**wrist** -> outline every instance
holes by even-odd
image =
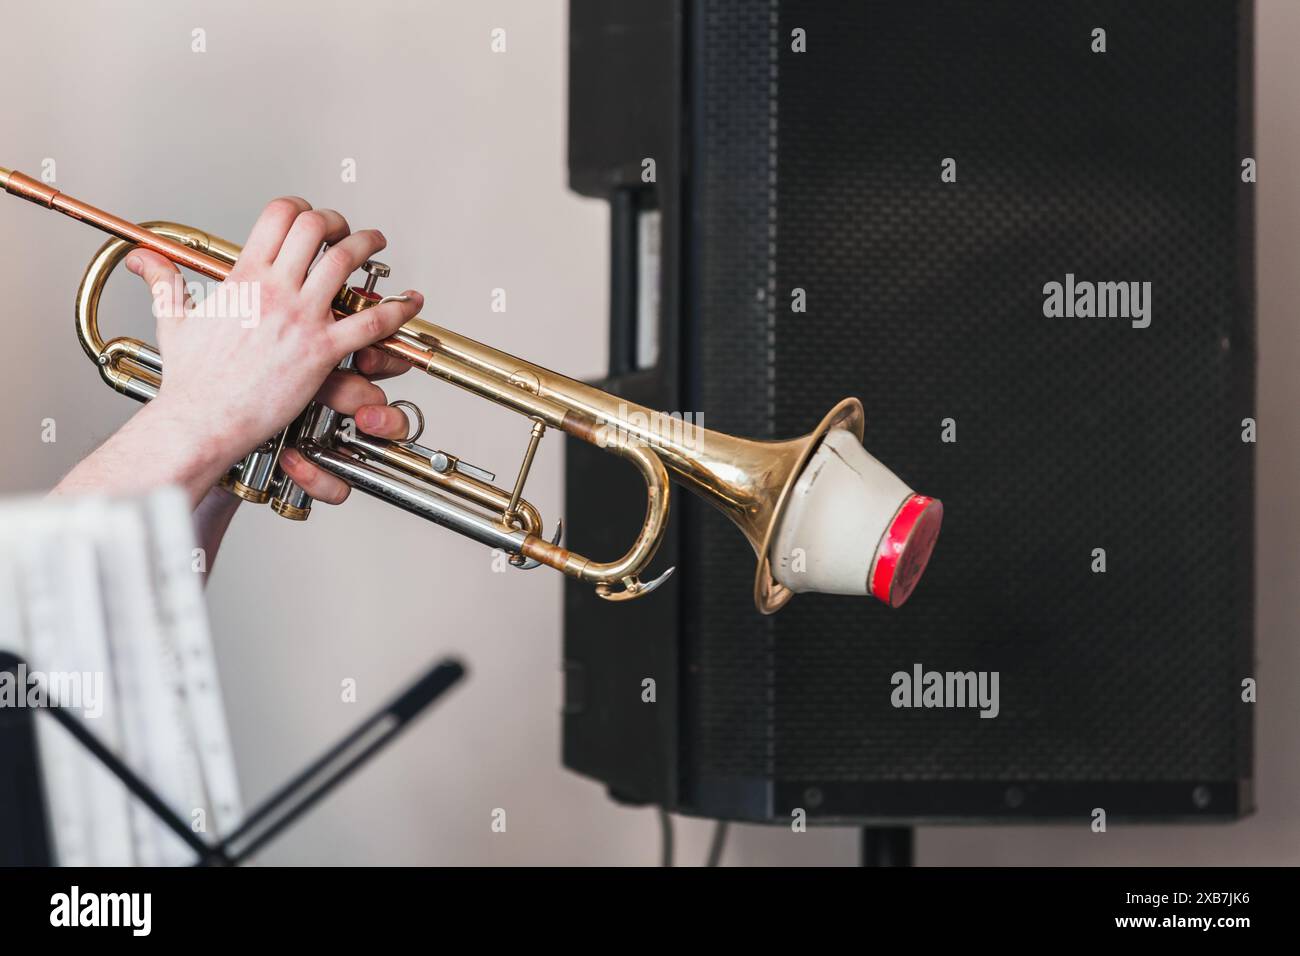
[[[157,462],[168,474],[169,481],[190,489],[194,502],[200,501],[243,452],[236,450],[205,422],[178,405],[166,401],[160,397],[151,402],[134,417],[131,424],[147,431],[152,448],[156,449]]]
[[[140,410],[119,430],[59,482],[52,493],[62,495],[89,494],[131,495],[145,493],[167,485],[182,486],[194,506],[203,500],[238,454],[229,451],[205,429],[168,403],[155,400]]]
[[[211,409],[187,400],[182,396],[169,393],[165,387],[148,406],[165,426],[172,430],[183,444],[187,454],[194,457],[196,461],[219,467],[222,472],[245,455],[256,443],[241,437],[248,429],[235,426],[224,415],[212,413]]]

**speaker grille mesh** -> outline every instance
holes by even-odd
[[[838,398],[857,394],[867,407],[867,448],[920,491],[945,500],[946,522],[928,573],[903,611],[838,597],[799,596],[775,619],[762,619],[750,605],[751,556],[722,517],[703,513],[690,558],[700,597],[687,623],[686,773],[711,777],[771,777],[799,781],[969,780],[1168,781],[1232,779],[1249,773],[1250,714],[1239,685],[1251,672],[1251,446],[1240,441],[1241,419],[1252,414],[1254,347],[1250,203],[1240,179],[1239,103],[1245,101],[1235,4],[1182,1],[782,4],[776,24],[768,3],[706,0],[694,18],[696,55],[693,299],[699,361],[698,404],[709,426],[758,437],[804,434]],[[1001,714],[892,708],[890,674],[919,662],[928,669],[999,671]],[[1118,318],[1044,318],[1043,285],[1069,273],[1082,280],[1151,282],[1152,325],[1141,330]],[[1091,30],[1107,26],[1108,53],[1091,53]],[[956,158],[958,182],[940,182],[940,162]],[[793,288],[806,290],[807,313],[790,312]],[[806,30],[807,53],[790,52],[793,29]],[[1092,549],[1105,548],[1107,573],[1092,573]],[[941,442],[941,421],[954,419],[957,442]],[[768,234],[773,187],[776,229]]]

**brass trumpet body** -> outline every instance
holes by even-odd
[[[794,593],[772,576],[772,542],[794,485],[823,438],[832,430],[846,430],[861,442],[864,412],[857,398],[842,399],[807,436],[783,441],[749,440],[693,426],[513,356],[418,318],[376,346],[426,373],[517,412],[531,421],[529,443],[513,489],[497,487],[487,474],[410,441],[395,442],[348,429],[313,406],[276,442],[297,447],[306,457],[359,490],[504,551],[517,567],[547,566],[594,585],[603,599],[624,600],[650,593],[673,569],[648,582],[642,579],[661,542],[670,510],[670,476],[724,512],[748,539],[758,558],[753,590],[756,607],[765,614],[778,610]],[[98,303],[110,275],[133,247],[144,247],[213,280],[226,279],[241,247],[193,227],[162,221],[133,224],[70,197],[21,173],[0,170],[0,184],[7,192],[82,221],[114,236],[91,259],[76,297],[77,334],[86,353],[112,388],[144,402],[156,396],[162,380],[162,359],[151,345],[132,338],[103,339],[98,326]],[[646,515],[631,547],[619,558],[599,562],[544,538],[540,513],[521,496],[534,454],[547,429],[556,429],[624,458],[639,471],[646,485]],[[335,312],[349,314],[378,303],[373,274],[366,286],[342,289],[334,303]],[[288,477],[278,474],[271,481],[280,513],[299,518],[284,488]],[[239,493],[255,454],[279,457],[277,448],[252,453],[226,483]]]

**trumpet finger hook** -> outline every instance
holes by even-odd
[[[421,437],[425,427],[425,419],[421,409],[412,402],[402,399],[390,402],[388,407],[407,410],[415,419],[413,433],[399,442],[403,444],[415,443]]]
[[[651,582],[642,582],[637,576],[630,576],[623,579],[624,589],[616,591],[608,584],[601,584],[596,587],[596,592],[598,596],[606,600],[615,601],[626,601],[647,595],[661,586],[675,572],[675,567],[670,567]]]

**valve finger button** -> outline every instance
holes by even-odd
[[[374,293],[378,280],[391,276],[391,268],[386,264],[373,260],[367,260],[362,267],[363,271],[368,275],[363,291],[367,293]]]

